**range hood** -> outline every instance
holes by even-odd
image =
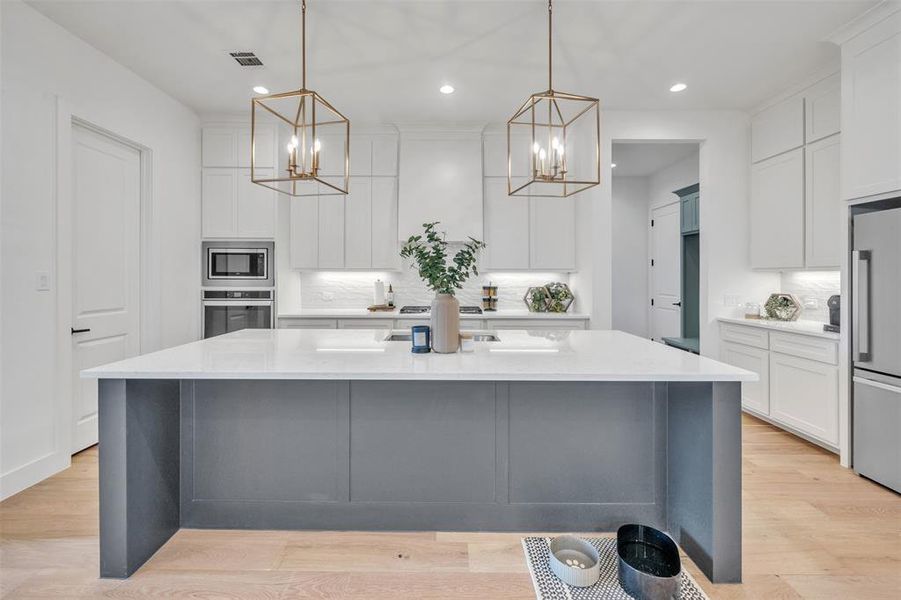
[[[422,223],[440,221],[440,229],[447,232],[447,241],[462,241],[472,237],[483,240],[483,211],[482,150],[481,129],[400,128],[400,156],[398,218],[398,235],[401,240],[422,232]]]

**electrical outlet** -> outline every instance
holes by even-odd
[[[38,271],[35,275],[35,287],[37,291],[50,291],[50,276],[49,272],[43,271]]]
[[[740,299],[739,295],[733,294],[727,294],[723,296],[723,305],[727,307],[737,307],[740,303]]]

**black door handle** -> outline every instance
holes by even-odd
[[[681,307],[682,304],[680,300],[679,302],[675,302],[671,304],[674,306],[678,306]]]
[[[70,328],[73,335],[78,333],[82,333],[91,331],[90,328],[86,328],[80,329]]]

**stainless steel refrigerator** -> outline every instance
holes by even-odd
[[[859,210],[853,215],[852,296],[851,300],[852,324],[853,397],[852,404],[852,460],[854,471],[901,493],[901,207],[882,210]]]

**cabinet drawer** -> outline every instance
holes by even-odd
[[[388,330],[392,328],[394,321],[391,319],[371,319],[364,318],[360,319],[341,319],[337,321],[337,329],[375,329],[379,330],[383,329]]]
[[[767,331],[757,327],[723,323],[721,326],[721,338],[725,341],[733,342],[763,349],[765,350],[769,348],[769,336]]]
[[[294,317],[283,317],[278,319],[278,328],[322,329],[335,329],[337,326],[336,320],[332,319],[292,318]]]
[[[804,358],[833,365],[837,365],[837,342],[809,336],[777,332],[772,332],[770,336],[770,350],[793,356]]]

